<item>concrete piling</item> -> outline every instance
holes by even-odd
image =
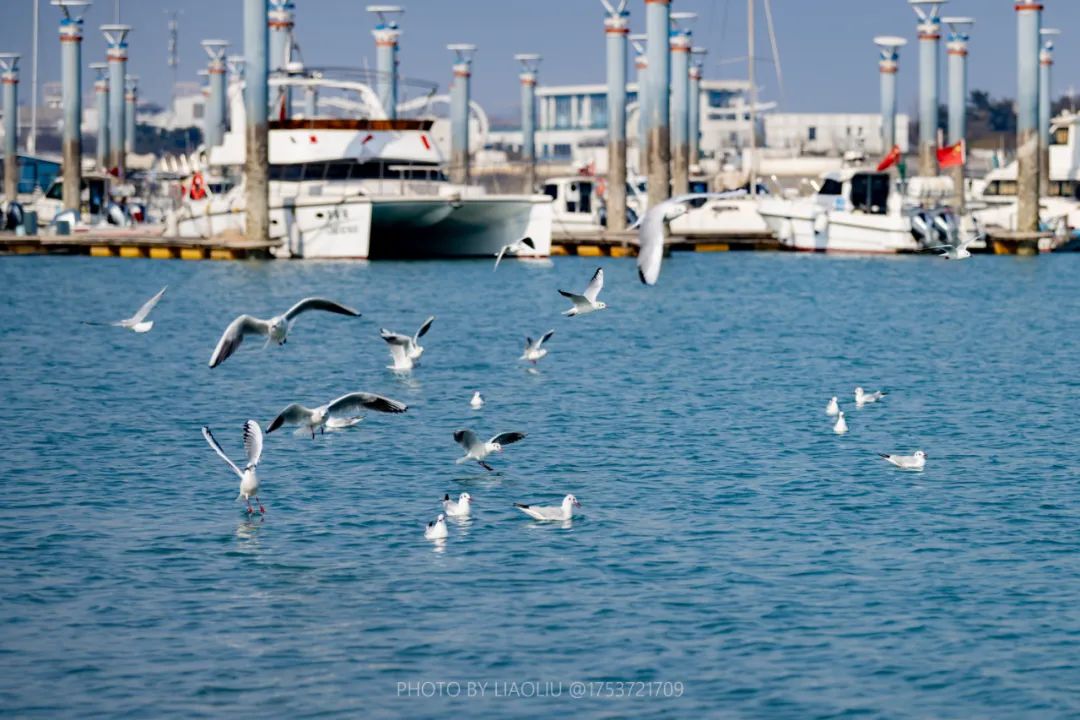
[[[137,120],[138,76],[128,74],[125,78],[126,82],[125,101],[125,153],[135,153],[135,136]]]
[[[648,68],[648,128],[647,143],[648,165],[648,203],[651,208],[670,197],[670,94],[670,0],[646,0],[646,16]]]
[[[244,0],[245,104],[246,125],[245,130],[245,147],[246,233],[249,240],[260,242],[269,239],[268,152],[268,119],[267,112],[269,95],[268,80],[268,9],[266,0]]]
[[[269,7],[267,11],[267,26],[269,33],[269,56],[268,73],[285,73],[291,51],[292,35],[295,22],[295,4],[290,0],[269,0]],[[287,118],[291,110],[291,90],[285,86],[277,86],[268,102],[269,115],[274,118]]]
[[[704,60],[707,50],[702,47],[692,47],[691,52],[691,63],[689,71],[689,95],[688,118],[689,160],[691,168],[698,165],[700,161],[700,108],[701,82],[703,78]]]
[[[675,26],[670,33],[669,44],[671,56],[671,78],[669,115],[670,131],[670,151],[672,158],[672,194],[678,195],[686,194],[689,190],[689,168],[690,160],[689,137],[689,88],[690,54],[692,47],[692,36],[687,24],[695,18],[697,14],[677,12],[669,14]]]
[[[1039,128],[1038,124],[1039,104],[1039,45],[1042,3],[1016,1],[1013,6],[1017,14],[1018,66],[1017,123],[1018,206],[1017,211],[1017,230],[1021,232],[1037,232],[1039,223]]]
[[[226,125],[225,121],[227,104],[226,85],[226,52],[229,44],[223,40],[204,40],[201,44],[209,58],[208,68],[209,88],[209,94],[205,119],[204,140],[207,148],[215,147],[223,142]]]
[[[626,229],[627,134],[626,128],[627,39],[629,34],[629,15],[625,1],[615,6],[608,5],[604,23],[607,51],[607,128],[608,169],[605,195],[607,226],[611,231],[621,231]]]
[[[94,85],[98,128],[95,160],[98,170],[104,172],[108,170],[110,158],[109,143],[109,89],[108,64],[103,62],[89,64],[89,68],[97,72]]]
[[[965,30],[975,22],[972,18],[949,17],[942,20],[951,28],[947,43],[948,81],[949,85],[948,106],[948,126],[947,145],[953,145],[966,140],[967,63],[969,34]],[[949,168],[955,190],[954,205],[961,212],[965,206],[965,163]]]
[[[81,163],[82,159],[81,136],[81,86],[82,80],[81,71],[82,15],[91,3],[87,0],[53,0],[52,4],[60,8],[64,14],[59,27],[62,55],[62,78],[63,128],[62,146],[63,164],[63,185],[62,198],[64,209],[72,209],[81,215]]]
[[[939,10],[945,0],[909,0],[919,19],[917,30],[919,42],[919,174],[923,176],[935,176],[938,172],[937,158],[938,84],[938,66],[939,44],[941,36]]]
[[[451,138],[450,178],[452,182],[466,186],[470,181],[469,160],[469,127],[471,62],[477,46],[470,44],[451,44],[446,47],[455,53],[455,62],[453,66],[453,79],[450,90]]]
[[[4,127],[4,196],[7,203],[15,202],[17,195],[17,188],[19,177],[18,154],[18,100],[17,96],[19,55],[14,53],[0,53],[0,85],[3,89]]]
[[[398,90],[398,80],[397,59],[399,39],[401,31],[393,16],[404,12],[400,6],[380,5],[367,6],[367,11],[377,14],[378,21],[373,31],[376,47],[376,92],[385,110],[387,119],[397,118]]]
[[[645,35],[631,35],[630,37],[635,49],[635,62],[638,114],[637,142],[638,146],[638,165],[637,172],[641,175],[647,175],[648,161],[648,119],[649,115],[648,104],[648,62],[646,40]]]
[[[1049,147],[1051,140],[1052,103],[1052,90],[1051,77],[1053,62],[1054,36],[1060,34],[1060,30],[1051,28],[1041,28],[1040,33],[1043,40],[1039,55],[1039,128],[1040,196],[1049,195]]]
[[[522,155],[525,166],[525,175],[524,184],[526,193],[532,193],[536,191],[536,155],[535,148],[536,102],[535,92],[537,81],[538,66],[542,56],[535,54],[516,54],[515,59],[521,64],[522,69],[519,75],[521,84],[522,118]]]

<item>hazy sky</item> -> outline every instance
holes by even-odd
[[[435,81],[445,90],[450,75],[451,53],[444,48],[450,42],[470,42],[479,45],[473,72],[473,95],[492,115],[505,116],[520,105],[514,52],[542,53],[541,85],[605,81],[605,59],[600,0],[401,0],[406,9],[400,52],[402,75]],[[911,40],[900,59],[900,110],[912,112],[916,101],[917,54],[914,45],[915,17],[905,0],[772,0],[786,93],[781,96],[772,66],[762,0],[758,0],[758,74],[763,99],[779,100],[781,108],[792,111],[877,111],[878,103],[875,34],[898,34]],[[242,0],[121,0],[121,20],[135,27],[130,39],[130,71],[142,76],[141,96],[160,102],[168,99],[170,76],[166,63],[167,34],[165,8],[181,9],[180,80],[195,80],[206,59],[198,41],[217,36],[235,43],[229,52],[242,53]],[[366,0],[296,0],[298,41],[308,65],[373,66],[372,17],[364,11]],[[976,16],[971,45],[969,87],[990,89],[995,95],[1015,96],[1015,14],[1012,0],[950,0],[945,14]],[[745,77],[746,33],[746,0],[673,0],[672,9],[698,12],[694,43],[709,49],[706,78]],[[1045,0],[1044,25],[1063,29],[1056,58],[1055,94],[1064,94],[1075,81],[1080,61],[1080,0]],[[0,0],[0,50],[23,53],[22,99],[29,98],[32,0]],[[42,17],[40,75],[42,82],[59,79],[58,9],[40,0]],[[97,26],[113,20],[115,0],[96,0],[86,16],[84,63],[104,59],[105,42]],[[633,31],[644,30],[644,1],[630,0]]]

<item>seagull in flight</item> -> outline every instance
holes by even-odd
[[[882,399],[887,393],[880,391],[876,391],[872,393],[866,393],[862,387],[856,387],[854,393],[855,400],[857,408],[861,408],[863,405],[876,402]]]
[[[256,473],[256,468],[261,458],[263,447],[263,433],[258,423],[254,420],[247,420],[244,426],[243,439],[247,460],[245,467],[242,471],[228,456],[219,445],[208,427],[202,426],[202,434],[210,446],[233,470],[240,478],[239,494],[237,500],[242,498],[246,501],[248,515],[253,513],[250,499],[254,497],[261,513],[265,513],[265,509],[258,498],[259,482]]]
[[[933,251],[940,250],[939,257],[946,259],[957,260],[971,258],[972,254],[969,249],[970,245],[980,236],[976,234],[972,234],[965,239],[959,241],[956,245],[948,244],[939,245],[926,248],[926,251]]]
[[[456,502],[451,499],[449,494],[445,494],[442,503],[446,515],[453,517],[468,517],[471,512],[471,495],[467,492],[462,492]]]
[[[502,247],[496,254],[496,261],[492,272],[496,271],[500,263],[506,253],[510,253],[516,255],[524,251],[526,247],[535,251],[535,245],[531,237],[525,237],[513,243]]]
[[[534,519],[544,521],[566,521],[572,519],[574,506],[580,508],[580,504],[574,495],[568,493],[563,500],[560,506],[549,506],[543,507],[518,503],[514,503],[514,506]]]
[[[562,313],[569,317],[590,313],[597,310],[601,310],[607,307],[605,303],[596,300],[603,287],[604,276],[602,268],[598,268],[594,274],[583,294],[579,295],[562,290],[558,290],[561,295],[570,299],[574,306],[568,310]]]
[[[313,440],[317,429],[322,433],[328,427],[335,429],[349,426],[359,420],[350,414],[365,408],[386,413],[405,413],[408,405],[376,394],[364,392],[354,392],[342,396],[326,404],[313,409],[294,403],[285,407],[271,423],[267,429],[267,434],[272,433],[285,424],[301,426],[298,431],[310,431]]]
[[[132,317],[113,322],[108,324],[112,326],[131,330],[137,333],[145,333],[150,331],[154,325],[154,321],[147,321],[146,318],[158,303],[167,289],[167,285],[151,298],[145,302]],[[85,324],[94,325],[100,325],[105,323],[85,321]]]
[[[916,450],[913,454],[909,456],[886,454],[878,454],[890,463],[902,469],[920,471],[924,469],[927,457],[925,452],[921,450]]]
[[[840,411],[839,412],[838,398],[835,396],[833,396],[828,403],[825,411],[827,416],[834,417],[838,415]]]
[[[419,339],[427,333],[436,317],[431,315],[421,326],[413,336],[402,335],[385,329],[380,329],[380,335],[388,344],[394,364],[391,369],[398,371],[404,371],[411,370],[417,363],[425,349],[419,344]]]
[[[297,316],[307,311],[320,310],[359,318],[360,312],[326,299],[310,297],[298,302],[283,314],[264,320],[244,314],[233,320],[225,330],[214,351],[209,362],[211,368],[218,366],[234,353],[240,346],[245,336],[252,335],[266,336],[266,346],[273,342],[279,345],[285,344],[290,329]]]
[[[637,261],[639,277],[644,284],[655,285],[659,276],[662,262],[664,242],[664,233],[667,222],[689,211],[688,203],[698,198],[725,199],[744,194],[740,191],[736,193],[693,193],[673,197],[649,208],[636,224],[639,230],[638,240],[639,246]]]
[[[444,514],[439,514],[436,520],[429,522],[424,533],[425,539],[432,540],[444,540],[448,537],[448,532]]]
[[[530,337],[526,337],[526,344],[522,355],[519,359],[531,362],[535,365],[538,361],[548,354],[548,350],[541,346],[554,334],[554,330],[550,330],[537,340],[535,341]]]
[[[517,442],[526,437],[525,433],[519,432],[506,432],[498,434],[486,442],[481,441],[473,431],[466,429],[454,431],[454,438],[466,451],[466,455],[457,459],[455,464],[461,464],[471,461],[475,461],[487,470],[491,471],[495,469],[484,461],[492,453],[502,452],[503,446]]]

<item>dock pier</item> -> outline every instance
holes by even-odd
[[[238,233],[206,239],[169,237],[139,229],[126,230],[116,229],[106,233],[87,232],[64,235],[19,235],[11,233],[0,233],[0,255],[81,255],[100,257],[197,260],[271,259],[271,249],[279,245],[278,241],[262,241],[250,240]]]
[[[603,229],[555,228],[552,233],[551,256],[622,257],[636,257],[638,249],[638,235],[636,230],[619,231]],[[785,250],[770,230],[753,233],[725,234],[710,233],[706,234],[689,233],[669,236],[664,253],[685,251],[698,252],[720,252],[754,250]]]

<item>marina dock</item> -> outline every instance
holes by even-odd
[[[604,229],[568,228],[554,228],[552,234],[551,256],[571,255],[601,257],[631,257],[637,254],[637,230],[616,231]],[[721,234],[714,233],[673,235],[669,239],[667,248],[671,251],[718,252],[753,250],[784,250],[772,232],[757,232],[755,233]]]
[[[208,239],[167,237],[142,230],[129,231],[115,229],[108,232],[89,232],[66,235],[18,235],[10,233],[0,233],[0,254],[11,255],[57,254],[62,255],[86,255],[98,257],[149,258],[154,259],[215,260],[263,259],[271,257],[270,249],[279,243],[275,241],[253,241],[239,234],[220,236]]]

